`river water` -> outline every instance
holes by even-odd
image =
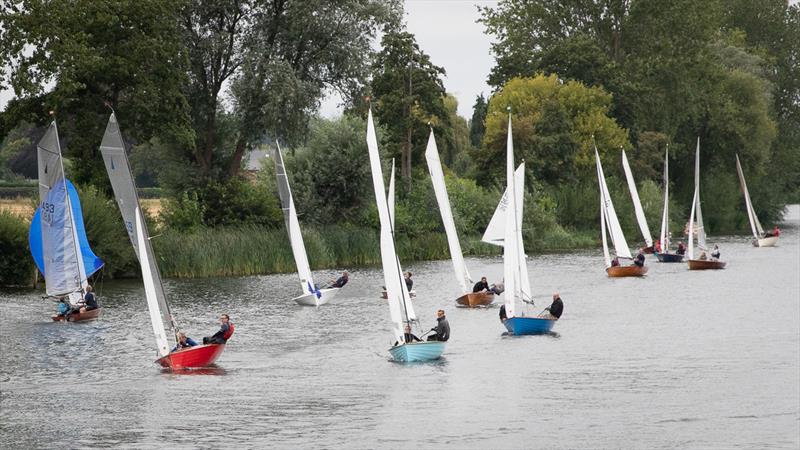
[[[388,306],[378,296],[383,281],[379,270],[354,270],[337,303],[317,308],[295,306],[291,300],[300,290],[294,275],[165,281],[174,315],[196,340],[215,331],[218,314],[229,312],[237,330],[214,370],[174,375],[155,366],[155,346],[140,283],[134,280],[100,284],[104,316],[92,323],[66,324],[47,321],[53,307],[32,290],[0,291],[0,448],[150,447],[399,448],[800,448],[800,239],[796,207],[777,248],[754,249],[744,237],[714,238],[729,264],[727,270],[690,272],[684,264],[661,264],[649,259],[650,272],[645,279],[607,279],[600,250],[530,257],[528,267],[539,309],[548,305],[551,290],[560,289],[566,311],[549,336],[507,337],[498,319],[498,308],[471,310],[453,308],[457,290],[449,261],[409,264],[419,296],[414,305],[426,328],[434,325],[435,309],[446,308],[453,334],[441,362],[404,365],[388,361],[390,340]],[[502,277],[501,258],[467,259],[472,276]]]

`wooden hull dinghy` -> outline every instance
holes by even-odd
[[[632,265],[628,266],[613,266],[606,269],[608,277],[639,277],[643,276],[647,273],[648,269],[646,266],[641,266]]]
[[[553,326],[556,321],[551,319],[527,317],[513,317],[505,320],[503,323],[510,334],[517,335],[531,335],[546,334],[550,332]]]
[[[465,294],[460,297],[456,299],[456,303],[461,306],[468,307],[483,307],[491,305],[493,302],[495,297],[493,293],[483,292],[476,293],[471,293]]]
[[[334,299],[340,288],[331,288],[327,289],[322,289],[319,291],[321,295],[318,299],[315,293],[306,294],[292,299],[298,304],[304,306],[318,306],[326,304]]]
[[[760,238],[752,240],[755,247],[774,247],[777,243],[779,239],[779,236],[769,236],[771,237]]]
[[[200,368],[208,366],[214,363],[218,357],[222,354],[225,348],[225,344],[206,344],[177,350],[155,361],[163,367],[174,369],[195,368]]]
[[[445,348],[446,342],[436,341],[430,341],[426,342],[420,342],[408,343],[395,346],[389,349],[389,351],[395,361],[402,362],[419,362],[436,360],[440,358]]]
[[[675,253],[656,253],[656,256],[659,262],[668,263],[678,263],[683,261],[684,255],[679,254]]]
[[[91,320],[96,319],[101,315],[102,308],[97,308],[92,310],[81,313],[77,312],[70,314],[66,321],[71,322],[75,322]],[[53,321],[65,321],[65,315],[53,315],[52,318]]]
[[[707,260],[702,260],[688,259],[688,266],[689,270],[715,270],[724,269],[726,266],[726,262],[721,261]]]

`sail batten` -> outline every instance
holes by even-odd
[[[652,246],[653,242],[640,199],[626,154],[623,148],[622,153],[622,162],[629,190],[634,206],[636,218],[643,237],[648,247]]]
[[[310,266],[305,248],[293,198],[286,171],[280,146],[276,142],[276,146],[273,150],[273,158],[275,162],[277,182],[278,189],[284,215],[285,223],[287,230],[300,281],[301,291],[306,294],[318,293],[312,277]]]
[[[435,138],[432,130],[431,130],[425,154],[428,167],[437,201],[445,230],[456,279],[462,292],[468,292],[468,288],[473,282],[465,263],[457,232],[451,207],[446,187],[445,180]]]

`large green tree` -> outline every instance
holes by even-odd
[[[49,120],[48,111],[53,111],[58,122],[66,156],[77,159],[72,176],[78,181],[106,185],[105,175],[98,149],[109,111],[103,103],[108,102],[118,109],[124,132],[131,141],[144,141],[156,136],[180,146],[191,146],[193,138],[188,118],[188,106],[182,91],[185,80],[186,60],[182,55],[178,24],[180,2],[157,0],[28,0],[21,2],[4,2],[0,7],[0,58],[7,65],[0,79],[0,85],[10,86],[17,96],[3,113],[3,135],[24,120],[44,125]]]
[[[387,144],[390,154],[401,157],[400,172],[406,185],[410,183],[412,164],[421,160],[430,127],[436,131],[438,136],[447,137],[441,131],[450,127],[449,113],[445,105],[445,92],[441,78],[445,73],[444,69],[433,64],[428,56],[419,48],[413,34],[395,29],[385,34],[382,40],[382,49],[378,54],[373,65],[373,79],[371,85],[375,114],[378,120],[387,130]],[[450,141],[439,142],[440,149],[454,144]]]

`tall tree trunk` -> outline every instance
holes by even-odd
[[[403,147],[401,166],[402,164],[401,174],[405,181],[406,190],[410,190],[411,180],[411,168],[412,146],[411,137],[412,139],[412,128],[409,126],[406,133],[406,141]]]
[[[241,168],[241,164],[246,148],[246,143],[244,139],[240,138],[237,140],[236,147],[234,153],[231,158],[227,172],[229,178],[233,178],[237,176]]]

